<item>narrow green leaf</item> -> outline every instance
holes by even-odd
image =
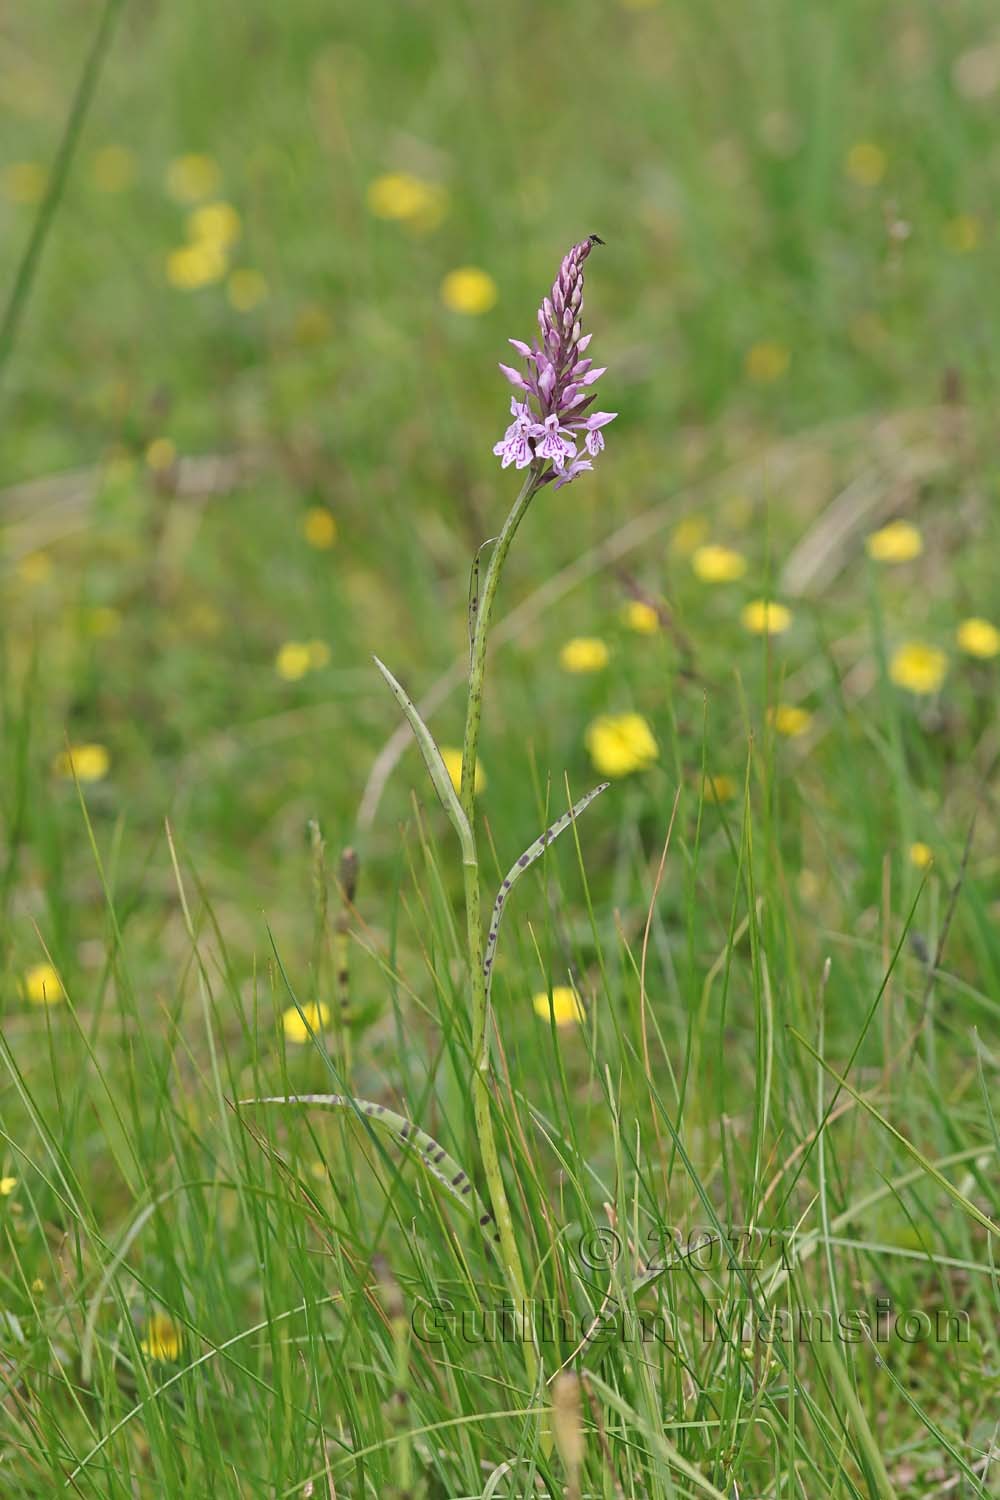
[[[493,966],[500,924],[507,899],[514,884],[560,834],[601,794],[609,788],[610,782],[603,782],[586,794],[554,823],[528,847],[511,868],[502,883],[493,907],[488,931],[483,963],[487,1003],[490,995]]]
[[[462,849],[463,864],[476,865],[475,847],[471,829],[437,745],[423,721],[416,707],[392,673],[378,657],[373,657],[376,664],[400,705],[412,729],[436,791],[459,837]]]

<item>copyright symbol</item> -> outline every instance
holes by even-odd
[[[581,1263],[591,1269],[599,1269],[615,1265],[619,1260],[622,1249],[621,1237],[611,1227],[597,1227],[582,1234],[578,1246],[578,1253]]]

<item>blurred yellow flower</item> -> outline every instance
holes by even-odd
[[[585,733],[585,745],[598,772],[609,777],[622,777],[639,770],[647,769],[658,759],[659,747],[647,721],[638,713],[626,713],[618,715],[602,715],[591,722]]]
[[[150,1317],[146,1326],[145,1337],[141,1342],[142,1352],[148,1357],[156,1361],[167,1362],[175,1361],[180,1353],[182,1345],[181,1329],[173,1320],[164,1314],[157,1313]]]
[[[737,788],[735,781],[729,776],[725,774],[705,775],[703,782],[703,794],[706,799],[718,803],[732,800],[736,796]]]
[[[145,451],[145,460],[149,468],[156,472],[163,472],[172,468],[177,458],[177,451],[175,443],[168,437],[161,436],[151,441]]]
[[[962,651],[977,658],[988,659],[1000,655],[1000,630],[990,622],[982,618],[972,617],[961,622],[956,633],[957,643]]]
[[[18,1180],[15,1176],[4,1176],[0,1178],[0,1196],[4,1197],[9,1196],[15,1190]]]
[[[440,752],[446,769],[456,791],[460,791],[463,761],[462,749],[451,747],[443,747]],[[484,790],[487,784],[487,778],[481,762],[477,759],[474,778],[474,794],[478,795]]]
[[[99,743],[85,743],[71,746],[68,751],[60,753],[55,759],[54,768],[57,775],[68,780],[75,778],[81,782],[89,783],[99,781],[107,775],[110,767],[110,756],[106,747]]]
[[[98,149],[93,156],[91,166],[93,181],[99,191],[110,194],[122,192],[130,186],[135,176],[136,164],[133,152],[123,145],[111,144]]]
[[[933,861],[933,853],[929,845],[919,840],[910,845],[909,852],[909,860],[918,870],[923,870],[929,867]]]
[[[569,986],[555,986],[552,990],[550,1013],[550,1000],[548,992],[540,992],[533,995],[532,1003],[535,1014],[547,1023],[552,1018],[558,1028],[582,1022],[585,1018],[585,1011],[576,993]]]
[[[338,533],[336,519],[329,510],[322,506],[312,506],[304,514],[301,525],[302,534],[309,545],[318,550],[328,550],[335,545]]]
[[[36,1005],[51,1005],[61,1002],[65,997],[65,991],[59,975],[53,966],[47,962],[35,965],[28,969],[23,976],[23,990],[29,1002]]]
[[[314,303],[305,305],[297,311],[292,329],[292,337],[297,344],[308,347],[322,344],[329,338],[331,330],[331,321],[327,312],[319,305]]]
[[[48,170],[40,163],[28,161],[12,163],[4,169],[0,179],[3,195],[10,201],[17,204],[30,205],[40,202],[45,193],[48,180]]]
[[[764,384],[773,383],[785,375],[790,365],[791,355],[789,350],[785,345],[771,341],[762,341],[753,345],[746,354],[745,367],[748,378],[755,383]]]
[[[240,215],[233,205],[225,201],[219,200],[202,205],[188,214],[187,227],[189,240],[193,243],[205,242],[227,248],[236,243],[240,236],[242,227]]]
[[[173,159],[168,165],[166,177],[167,193],[178,202],[193,203],[212,196],[219,188],[221,181],[221,173],[218,165],[211,156],[199,153],[187,153]]]
[[[417,232],[429,232],[440,224],[448,210],[448,193],[444,187],[404,172],[383,174],[372,181],[367,192],[368,209],[375,217],[402,222]]]
[[[86,633],[95,638],[104,638],[118,633],[122,623],[121,612],[112,606],[99,605],[86,610],[82,617],[82,623]]]
[[[699,516],[690,516],[680,521],[674,529],[671,538],[671,550],[681,556],[689,556],[706,538],[709,528],[707,519]]]
[[[623,622],[627,628],[639,634],[652,634],[658,631],[660,624],[659,616],[657,610],[647,602],[639,600],[629,600],[623,605],[621,613]]]
[[[747,562],[744,556],[739,552],[721,545],[710,544],[697,547],[692,556],[692,568],[698,578],[707,582],[729,582],[737,580],[743,576],[747,569]]]
[[[266,300],[269,292],[268,283],[262,273],[252,268],[240,268],[231,272],[226,283],[226,293],[229,303],[236,311],[243,312],[252,311]]]
[[[296,1044],[306,1044],[310,1039],[310,1035],[321,1031],[330,1023],[330,1008],[324,1003],[309,1002],[300,1009],[293,1005],[284,1010],[281,1017],[283,1032],[286,1040]]]
[[[947,247],[956,253],[963,254],[972,253],[981,247],[983,228],[981,220],[975,215],[963,213],[948,221],[944,227],[944,237]]]
[[[919,556],[923,550],[923,539],[919,530],[910,523],[900,520],[891,523],[867,536],[865,544],[868,555],[875,561],[892,563],[909,561]]]
[[[785,605],[772,601],[759,599],[750,602],[742,609],[740,618],[745,629],[754,634],[778,635],[784,632],[790,627],[792,620],[791,612]]]
[[[441,297],[445,306],[451,310],[466,315],[477,315],[485,313],[494,306],[498,298],[498,289],[495,281],[487,272],[475,267],[462,267],[447,273],[441,284]]]
[[[873,187],[878,185],[885,175],[888,165],[887,153],[877,144],[870,142],[858,142],[851,147],[846,156],[844,166],[845,173],[851,180],[865,187]]]
[[[179,290],[197,290],[222,279],[226,271],[226,255],[222,246],[215,242],[202,241],[175,248],[168,253],[165,267],[167,282]]]
[[[30,585],[37,585],[43,583],[51,576],[53,569],[51,557],[44,551],[29,553],[18,564],[17,572],[22,581]]]
[[[798,737],[807,733],[812,723],[812,714],[802,707],[788,704],[779,704],[770,711],[769,717],[777,733],[790,738]]]
[[[609,658],[608,646],[600,638],[578,637],[571,639],[564,644],[559,653],[560,663],[564,670],[573,674],[584,674],[599,671],[607,665]]]
[[[280,647],[275,660],[275,667],[278,674],[285,681],[297,681],[306,675],[311,665],[310,648],[308,644],[296,641],[288,641]]]
[[[924,695],[936,692],[944,680],[948,663],[946,654],[937,648],[915,640],[903,644],[893,653],[889,665],[889,674],[893,683],[915,694]]]
[[[320,670],[330,664],[331,657],[331,649],[328,643],[322,640],[314,639],[307,643],[309,669],[314,670]]]

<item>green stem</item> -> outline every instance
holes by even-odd
[[[515,533],[539,485],[543,465],[533,463],[495,544],[483,584],[473,635],[463,756],[460,799],[473,833],[473,861],[464,865],[465,896],[472,1004],[473,1105],[481,1156],[493,1213],[496,1220],[508,1286],[518,1309],[527,1304],[527,1291],[493,1130],[487,1001],[483,960],[483,933],[481,895],[474,815],[474,780],[480,729],[488,636],[493,606],[503,565]],[[522,1330],[529,1377],[533,1385],[537,1384],[538,1362],[531,1327]]]

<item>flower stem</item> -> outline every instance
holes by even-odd
[[[464,865],[465,898],[472,1004],[473,1101],[475,1122],[492,1210],[497,1223],[506,1281],[517,1308],[528,1308],[527,1290],[499,1160],[493,1127],[490,1076],[489,1022],[483,961],[483,936],[480,876],[474,818],[474,781],[481,720],[487,646],[492,610],[503,565],[517,529],[541,481],[544,464],[537,463],[532,466],[495,543],[482,588],[472,642],[460,799],[473,833],[473,861]],[[537,1382],[538,1367],[533,1328],[522,1329],[528,1374],[533,1386]]]

